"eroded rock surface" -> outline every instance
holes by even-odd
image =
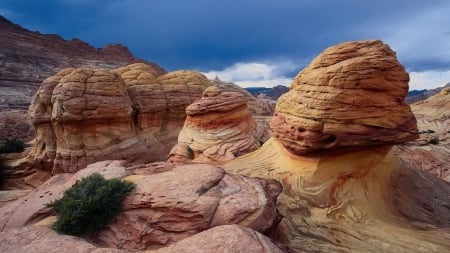
[[[369,41],[343,43],[325,50],[297,75],[291,85],[289,92],[281,96],[277,103],[275,115],[271,121],[273,136],[285,146],[296,154],[305,154],[348,146],[359,146],[393,144],[414,140],[417,136],[416,121],[409,107],[404,101],[408,88],[409,77],[404,68],[398,61],[394,52],[388,46],[377,40]]]
[[[408,77],[390,49],[380,41],[360,41],[340,44],[327,49],[304,70],[299,73],[291,86],[291,90],[278,100],[276,114],[271,123],[274,136],[256,151],[220,165],[228,172],[249,176],[275,179],[283,183],[283,192],[279,198],[278,207],[283,218],[272,235],[297,252],[446,252],[450,247],[448,239],[450,232],[450,214],[447,209],[450,198],[450,185],[441,179],[401,162],[395,153],[394,144],[412,140],[417,137],[416,122],[409,108],[403,101],[406,95]]]
[[[119,178],[136,183],[136,188],[125,200],[123,204],[124,211],[120,214],[115,222],[100,232],[95,240],[97,244],[111,248],[120,248],[132,250],[154,249],[169,245],[212,227],[231,224],[238,224],[258,231],[263,232],[278,222],[278,215],[276,207],[277,197],[281,191],[281,185],[274,180],[257,179],[225,173],[222,169],[211,165],[203,165],[199,164],[176,167],[168,163],[162,163],[125,167],[125,161],[105,161],[92,164],[74,174],[65,173],[56,175],[27,195],[0,208],[0,231],[12,231],[26,226],[37,225],[49,225],[47,217],[53,214],[46,204],[61,197],[64,191],[81,179],[94,173],[98,173],[107,178]]]
[[[27,110],[32,97],[44,79],[56,73],[62,68],[75,67],[104,68],[111,69],[137,62],[145,62],[134,57],[127,48],[119,44],[113,45],[107,45],[103,48],[98,49],[78,39],[66,40],[57,35],[49,35],[27,30],[15,24],[0,16],[0,107],[2,110],[7,109],[16,109]],[[146,62],[164,73],[166,72],[155,64]]]
[[[269,239],[260,233],[248,228],[236,225],[225,225],[212,228],[178,242],[170,246],[151,252],[158,253],[189,253],[194,252],[201,253],[220,252],[239,253],[243,252],[262,253],[280,253],[284,252],[281,250]]]
[[[210,165],[199,165],[178,166],[172,170],[150,175],[135,175],[129,176],[123,179],[136,183],[136,190],[124,202],[124,212],[118,217],[117,221],[99,234],[98,243],[108,247],[132,249],[148,249],[161,247],[186,238],[211,227],[229,224],[239,224],[260,231],[264,231],[272,225],[277,216],[276,209],[276,198],[281,190],[279,183],[273,180],[268,181],[227,174],[221,169]]]
[[[254,120],[247,106],[248,99],[242,94],[235,92],[222,92],[219,88],[212,86],[205,90],[202,99],[198,100],[187,107],[186,110],[187,117],[184,126],[179,135],[178,140],[178,144],[172,150],[169,158],[173,161],[187,161],[191,160],[202,161],[223,161],[230,160],[240,155],[247,153],[256,149],[260,146],[260,139],[263,135],[263,129],[258,129]]]
[[[414,168],[418,168],[428,172],[450,183],[450,110],[450,87],[442,89],[439,94],[433,96],[423,101],[417,102],[411,105],[412,110],[417,119],[418,128],[420,134],[420,138],[416,140],[397,147],[396,152],[407,166]]]
[[[178,71],[164,74],[157,68],[142,63],[138,63],[112,71],[98,69],[76,68],[65,69],[44,80],[30,106],[30,115],[36,130],[35,146],[27,160],[32,166],[55,173],[74,172],[93,162],[111,159],[123,159],[137,163],[142,163],[165,159],[171,147],[176,143],[176,139],[185,119],[185,107],[201,96],[202,92],[210,83],[202,74],[192,71]]]

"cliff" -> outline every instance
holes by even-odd
[[[79,67],[102,68],[111,69],[137,62],[146,62],[135,58],[125,46],[118,44],[112,45],[108,45],[103,48],[95,48],[87,43],[77,39],[66,40],[57,35],[49,35],[36,32],[30,31],[19,26],[0,16],[0,107],[2,110],[7,109],[27,109],[32,97],[35,93],[42,81],[46,78],[57,73],[60,69],[70,67]],[[163,69],[155,64],[148,63],[162,73],[166,73]]]

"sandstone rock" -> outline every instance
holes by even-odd
[[[184,126],[179,135],[178,140],[179,144],[173,148],[169,156],[170,160],[178,162],[186,162],[186,160],[193,159],[198,162],[207,161],[225,161],[257,149],[260,145],[259,139],[263,136],[262,130],[258,131],[255,123],[248,109],[247,104],[248,99],[242,94],[235,92],[222,92],[216,87],[212,87],[205,90],[202,99],[193,103],[186,108],[187,117]]]
[[[277,104],[275,115],[271,121],[273,136],[290,150],[298,154],[306,154],[340,147],[388,144],[396,144],[415,139],[417,135],[416,121],[409,107],[404,101],[408,88],[409,77],[391,49],[379,40],[343,43],[326,49],[295,77],[289,92],[280,97]]]
[[[238,253],[244,252],[261,253],[279,253],[283,252],[266,237],[263,235],[251,229],[236,225],[225,225],[212,228],[178,242],[170,246],[153,251],[145,251],[149,253],[188,253],[193,252],[202,253],[219,252]]]
[[[450,198],[450,187],[448,183],[400,161],[395,154],[393,144],[413,139],[417,132],[414,118],[409,108],[402,102],[407,90],[407,75],[397,61],[393,52],[380,41],[347,42],[327,49],[296,77],[290,91],[279,99],[276,109],[276,114],[271,123],[274,136],[259,149],[245,156],[237,158],[221,165],[227,172],[249,176],[275,179],[283,183],[283,191],[279,198],[278,207],[283,219],[270,235],[297,252],[446,252],[450,247],[450,214],[447,209]],[[350,69],[358,74],[349,74]]]
[[[145,62],[145,61],[134,58],[127,48],[121,45],[108,45],[104,48],[97,49],[82,41],[77,39],[65,40],[59,36],[42,34],[27,30],[11,22],[0,16],[0,55],[0,107],[2,110],[7,109],[18,109],[25,110],[27,109],[32,97],[43,80],[48,77],[55,74],[62,68],[75,67],[104,68],[111,69],[137,62]],[[162,68],[152,63],[147,63],[158,69],[162,73],[166,73]]]
[[[195,100],[201,97],[202,92],[210,83],[203,74],[192,71],[181,71],[165,74],[153,66],[141,63],[137,63],[112,71],[98,69],[72,68],[62,70],[54,76],[47,78],[39,89],[30,106],[30,115],[36,130],[35,146],[22,167],[30,166],[45,170],[50,170],[54,173],[75,172],[93,162],[111,159],[125,159],[131,162],[142,163],[165,159],[171,148],[176,143],[176,139],[186,116],[185,107]]]
[[[72,236],[58,234],[48,227],[36,226],[28,226],[26,227],[0,232],[0,252],[17,253],[24,253],[28,252],[39,253],[53,253],[66,252],[89,253],[121,253],[126,251],[116,249],[104,248],[100,248],[80,238]]]
[[[2,110],[0,113],[0,140],[11,139],[16,139],[20,140],[24,142],[28,142],[34,138],[34,131],[33,126],[27,112],[23,110]]]
[[[424,170],[450,183],[450,114],[448,110],[450,107],[450,87],[441,89],[439,94],[432,96],[425,100],[417,102],[411,105],[412,110],[417,119],[418,128],[421,137],[414,142],[410,142],[400,146],[396,149],[396,153],[407,166]]]
[[[25,196],[0,208],[0,231],[9,231],[30,225],[50,226],[53,219],[47,220],[52,213],[46,204],[62,197],[63,192],[81,179],[97,172],[107,178],[120,178],[136,183],[136,188],[125,200],[123,204],[124,212],[120,214],[115,222],[100,232],[95,239],[96,243],[108,247],[133,250],[157,248],[169,245],[212,227],[230,224],[238,224],[262,232],[273,226],[279,219],[276,207],[277,197],[281,191],[281,185],[274,180],[257,179],[224,173],[223,169],[210,165],[189,165],[177,167],[167,163],[145,164],[124,168],[125,161],[106,161],[92,164],[72,175],[67,173],[55,175],[45,183]]]
[[[257,97],[253,96],[250,92],[233,83],[229,82],[225,82],[218,79],[213,79],[215,80],[211,80],[215,86],[219,88],[223,92],[237,92],[242,94],[248,98],[248,102],[247,103],[250,111],[254,116],[258,115],[259,116],[270,116],[273,114],[275,106],[275,102],[269,98],[265,98]]]
[[[168,245],[186,238],[214,226],[230,224],[238,224],[252,228],[259,231],[263,231],[269,228],[277,217],[275,205],[276,199],[281,190],[280,185],[275,181],[246,178],[240,176],[225,174],[222,169],[209,165],[186,165],[171,170],[149,175],[133,175],[123,179],[136,183],[136,189],[124,202],[124,212],[118,217],[116,222],[105,229],[100,233],[96,243],[108,247],[131,249],[150,249]]]
[[[123,161],[104,161],[89,165],[87,168],[72,175],[67,173],[56,175],[27,195],[13,202],[7,204],[0,209],[0,232],[8,229],[19,228],[26,225],[32,224],[50,215],[52,210],[45,205],[62,197],[64,191],[68,189],[79,180],[94,173],[98,173],[108,179],[111,178],[122,178],[127,174],[124,166],[125,162]]]

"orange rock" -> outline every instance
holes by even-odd
[[[420,137],[417,141],[407,143],[398,147],[396,151],[399,156],[405,164],[412,168],[418,168],[434,175],[450,183],[450,113],[448,109],[450,108],[450,88],[443,88],[440,93],[430,97],[425,100],[416,102],[410,106],[417,120]]]
[[[285,146],[296,154],[306,154],[346,146],[359,146],[402,143],[417,138],[416,121],[409,107],[404,101],[408,88],[409,77],[391,49],[379,40],[343,43],[326,49],[296,76],[290,87],[290,91],[279,98],[271,125],[273,136]]]
[[[138,163],[142,163],[165,159],[171,148],[176,143],[176,139],[186,117],[185,108],[193,101],[201,97],[202,92],[210,83],[203,74],[192,71],[180,71],[164,74],[156,67],[141,63],[137,63],[113,71],[82,68],[65,69],[45,80],[34,98],[30,107],[30,115],[36,130],[35,146],[24,165],[52,171],[53,173],[74,172],[93,162],[111,159],[124,159]]]
[[[201,99],[193,103],[186,108],[187,117],[184,126],[179,135],[178,140],[179,144],[173,148],[169,156],[171,161],[181,162],[185,162],[189,159],[194,159],[198,162],[207,161],[225,161],[257,149],[260,145],[260,139],[263,135],[263,131],[257,131],[257,126],[247,106],[248,99],[240,93],[234,92],[221,92],[219,88],[213,86],[206,89]]]

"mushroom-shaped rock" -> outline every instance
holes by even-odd
[[[358,146],[402,143],[417,138],[416,121],[409,107],[404,101],[408,88],[409,77],[404,68],[398,61],[395,53],[385,44],[378,40],[343,43],[326,49],[296,76],[290,87],[290,91],[280,97],[277,103],[275,115],[270,122],[273,136],[287,148],[297,154],[304,154],[346,146]]]
[[[257,150],[249,154],[221,164],[226,171],[248,176],[276,179],[283,184],[283,191],[279,199],[279,209],[283,219],[276,229],[275,235],[297,252],[446,252],[450,247],[449,237],[450,217],[448,206],[450,199],[450,184],[434,176],[412,167],[408,163],[402,162],[395,154],[394,145],[417,137],[416,122],[408,106],[403,102],[408,86],[408,76],[396,59],[394,52],[380,41],[360,41],[344,43],[327,49],[296,77],[289,92],[279,99],[276,109],[276,114],[271,121],[273,137]]]
[[[210,87],[205,90],[202,98],[193,103],[186,108],[187,117],[184,126],[179,135],[178,140],[179,144],[174,147],[169,155],[169,159],[176,162],[184,162],[195,158],[195,161],[223,161],[230,160],[242,154],[247,153],[256,149],[260,146],[259,140],[263,132],[257,130],[256,124],[247,106],[248,98],[242,94],[235,92],[222,92],[216,87]]]

